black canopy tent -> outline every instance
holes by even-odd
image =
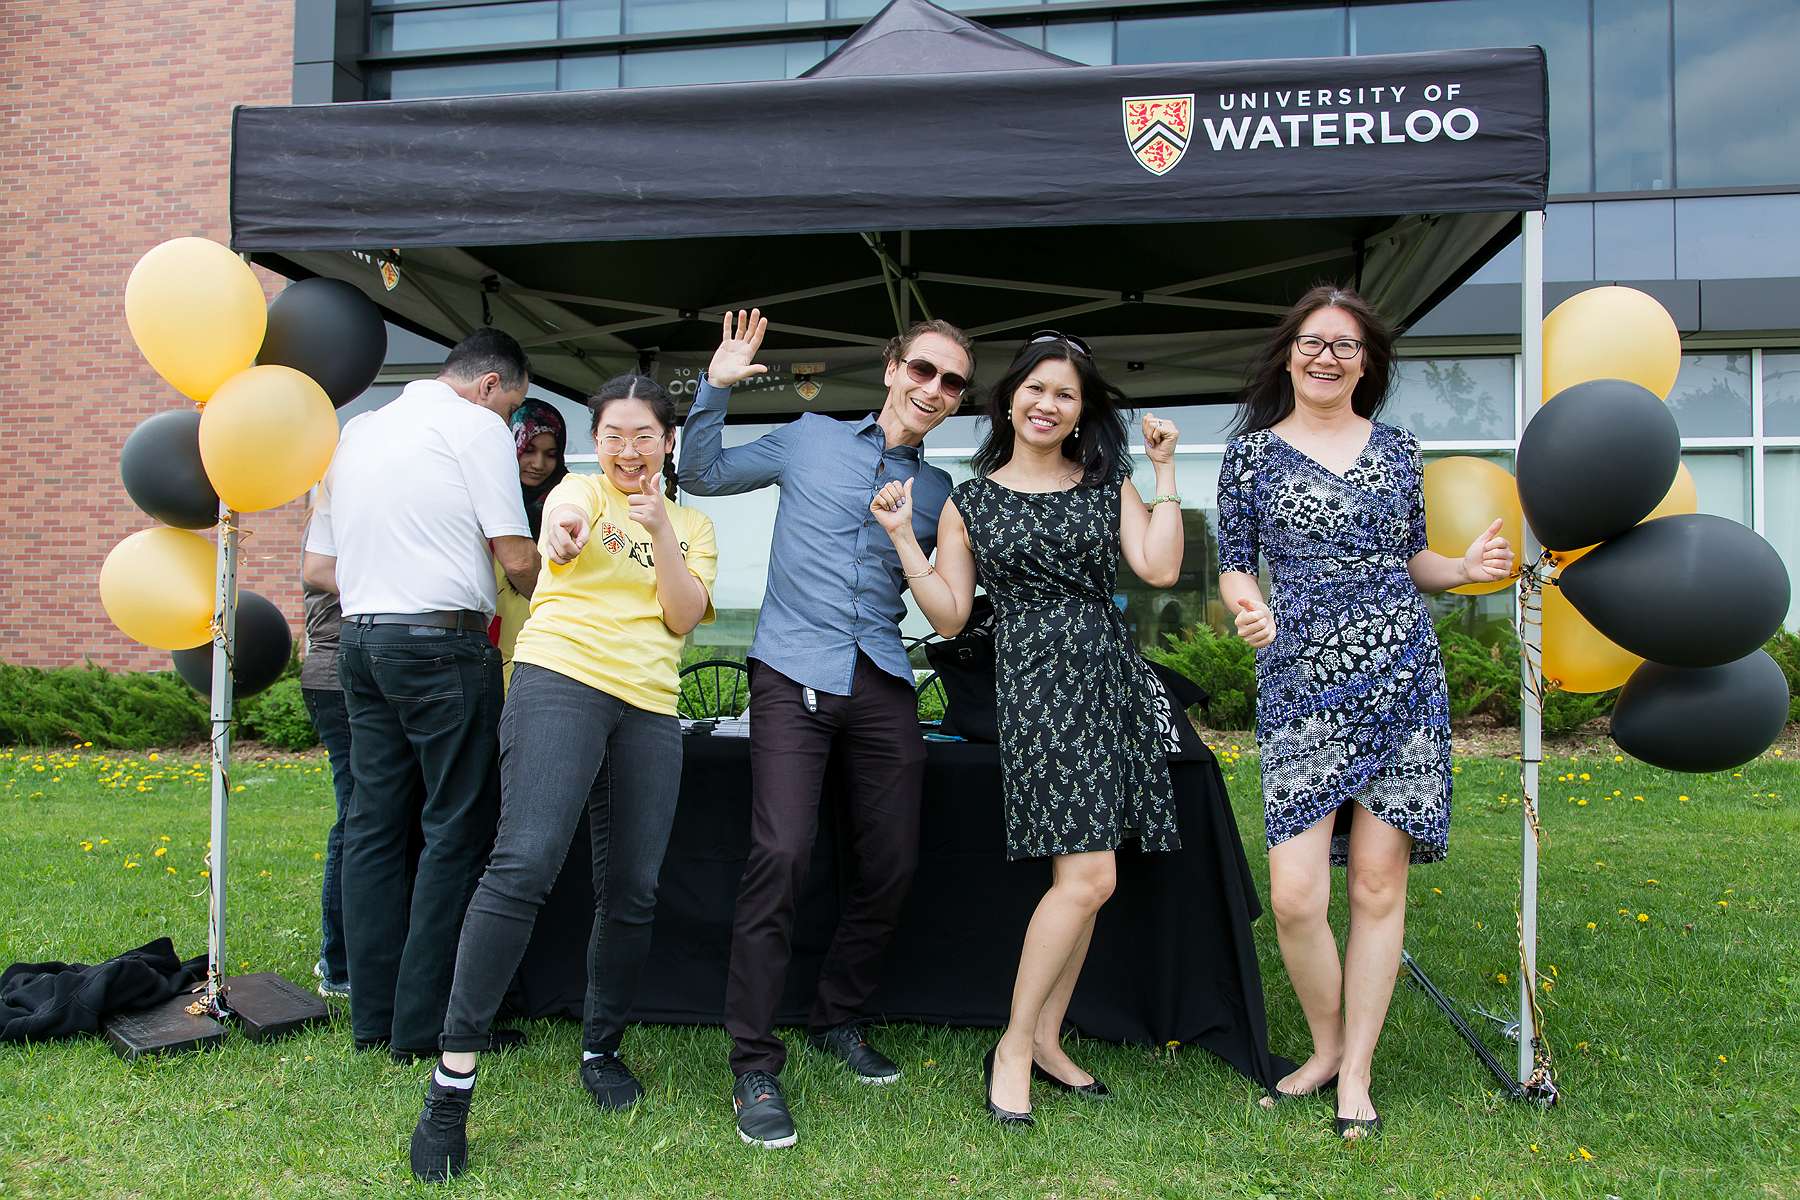
[[[507,329],[528,346],[538,382],[576,398],[619,369],[649,365],[665,382],[688,380],[709,360],[723,311],[759,305],[772,314],[768,377],[733,400],[734,416],[764,419],[801,410],[865,412],[879,393],[877,348],[915,316],[944,315],[994,347],[989,365],[1030,330],[1053,322],[1085,337],[1135,401],[1222,399],[1237,389],[1247,357],[1298,294],[1319,279],[1351,280],[1402,331],[1514,237],[1523,234],[1522,391],[1527,420],[1541,401],[1543,226],[1548,174],[1547,75],[1539,47],[1365,57],[1085,68],[1020,45],[920,0],[895,0],[830,57],[801,79],[736,84],[291,107],[241,107],[234,112],[231,187],[232,247],[286,276],[344,278],[372,297],[390,320],[448,344],[481,322]],[[1522,885],[1518,1079],[1512,1079],[1411,961],[1406,962],[1514,1096],[1554,1100],[1534,1006],[1541,630],[1536,577],[1521,585]],[[230,723],[229,647],[236,538],[228,521],[222,543],[213,721]],[[224,810],[222,740],[215,736],[213,963],[222,961]],[[1521,560],[1531,564],[1540,549],[1528,533]]]
[[[1322,278],[1352,281],[1400,326],[1423,313],[1516,234],[1518,213],[1543,207],[1547,179],[1546,72],[1537,48],[1328,59],[1111,67],[1077,67],[917,0],[897,0],[804,78],[753,83],[307,106],[238,108],[233,124],[232,246],[283,275],[345,278],[369,294],[395,322],[447,343],[486,320],[521,338],[540,383],[577,398],[613,372],[651,360],[665,382],[694,374],[710,356],[722,310],[757,305],[771,313],[770,378],[734,403],[734,414],[867,410],[879,379],[876,348],[917,315],[944,315],[1000,350],[1043,324],[1063,324],[1088,339],[1133,397],[1162,403],[1227,395],[1240,384],[1245,356],[1300,291]]]

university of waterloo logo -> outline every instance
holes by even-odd
[[[624,551],[628,544],[628,540],[622,531],[609,521],[603,521],[600,527],[600,543],[610,553],[616,555]]]
[[[1183,157],[1191,136],[1195,96],[1188,94],[1176,96],[1130,97],[1122,99],[1125,135],[1132,153],[1142,167],[1160,177],[1174,167]]]

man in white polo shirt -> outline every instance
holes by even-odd
[[[338,662],[351,734],[350,770],[356,786],[343,837],[342,887],[354,1040],[360,1049],[388,1047],[399,1062],[435,1055],[448,997],[461,921],[494,834],[498,811],[497,730],[502,698],[499,655],[485,634],[495,607],[494,558],[521,593],[532,593],[540,561],[529,533],[508,417],[524,398],[528,382],[525,355],[513,337],[481,328],[453,348],[436,380],[415,381],[382,409],[357,416],[345,426],[307,535],[306,580],[339,593],[343,615]],[[413,829],[424,835],[415,878],[408,885]]]

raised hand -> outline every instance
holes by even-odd
[[[1171,463],[1178,438],[1178,430],[1173,422],[1155,417],[1152,413],[1146,412],[1142,419],[1145,453],[1154,463]]]
[[[1513,572],[1514,556],[1509,544],[1500,533],[1503,523],[1501,519],[1495,519],[1485,532],[1476,538],[1463,557],[1462,566],[1469,583],[1493,582],[1509,578]]]
[[[547,525],[547,535],[546,542],[552,562],[564,566],[578,557],[588,541],[590,531],[587,519],[580,510],[570,505],[559,505],[550,515]]]
[[[729,388],[746,378],[766,373],[767,366],[753,362],[767,331],[768,321],[756,308],[747,313],[739,309],[734,316],[729,310],[723,317],[722,340],[707,369],[707,378],[716,387]]]
[[[1272,643],[1276,635],[1276,628],[1272,614],[1268,607],[1259,601],[1242,598],[1237,601],[1238,611],[1235,615],[1236,633],[1254,648],[1260,649]]]
[[[663,493],[663,475],[659,472],[653,477],[647,474],[642,477],[642,494],[627,497],[630,518],[653,536],[663,533],[669,528],[669,519]]]
[[[912,489],[913,480],[909,477],[903,482],[890,482],[880,489],[872,499],[870,508],[877,521],[891,537],[911,528],[913,512]]]

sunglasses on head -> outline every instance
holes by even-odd
[[[940,378],[940,391],[946,398],[954,400],[962,395],[968,385],[968,379],[954,372],[942,371],[933,363],[922,358],[900,360],[911,380],[922,386],[930,383],[933,378]]]
[[[1045,329],[1033,333],[1028,339],[1027,345],[1048,341],[1058,341],[1066,344],[1070,347],[1091,360],[1093,355],[1089,346],[1080,338],[1053,330]]]

